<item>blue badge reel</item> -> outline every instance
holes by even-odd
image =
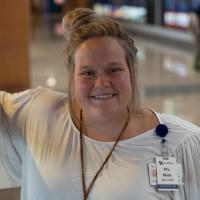
[[[150,184],[151,186],[155,186],[157,190],[162,191],[173,191],[178,190],[180,185],[183,185],[183,178],[182,165],[179,163],[177,163],[177,159],[174,157],[169,155],[169,152],[167,148],[167,142],[166,138],[168,134],[168,127],[164,124],[160,124],[156,127],[155,131],[157,136],[161,137],[162,151],[162,155],[160,156],[156,156],[155,161],[154,163],[149,163],[148,167],[149,169],[149,178]]]

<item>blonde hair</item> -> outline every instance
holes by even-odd
[[[69,94],[69,102],[70,114],[74,120],[76,116],[75,111],[76,103],[73,97],[73,86],[74,82],[73,78],[74,70],[74,54],[79,45],[86,40],[90,38],[101,37],[109,36],[115,38],[123,48],[125,50],[126,60],[130,73],[132,88],[133,92],[132,93],[132,100],[129,106],[130,114],[134,114],[139,103],[139,95],[137,82],[137,78],[136,74],[137,74],[135,66],[137,49],[136,48],[133,40],[120,25],[119,23],[110,18],[103,16],[98,15],[92,10],[88,8],[78,8],[68,12],[63,18],[62,23],[62,27],[64,35],[66,39],[66,64],[69,71],[69,86],[68,90]]]

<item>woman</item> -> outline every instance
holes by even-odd
[[[139,103],[135,62],[137,51],[133,41],[117,22],[97,15],[93,10],[83,8],[70,11],[63,19],[63,29],[66,39],[66,59],[70,74],[69,81],[69,96],[43,88],[32,89],[21,93],[12,95],[4,92],[0,94],[1,105],[0,110],[0,188],[22,186],[21,199],[26,200],[62,200],[70,199],[77,200],[81,199],[100,200],[104,199],[115,200],[123,199],[130,200],[134,199],[163,200],[182,200],[186,199],[198,200],[200,196],[200,175],[199,171],[200,163],[200,129],[194,125],[173,116],[165,114],[160,114],[148,108],[144,107]]]

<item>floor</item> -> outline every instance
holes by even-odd
[[[138,37],[134,37],[136,45],[138,49],[138,68],[139,82],[141,87],[140,91],[141,95],[141,100],[143,104],[159,112],[164,112],[177,115],[200,126],[200,114],[199,110],[200,94],[200,71],[194,69],[194,51],[177,47],[175,45],[171,45],[150,40],[146,38],[142,38]],[[67,80],[68,74],[65,65],[65,57],[64,53],[65,41],[62,35],[60,20],[59,18],[51,18],[43,17],[33,21],[31,43],[30,47],[31,63],[30,73],[31,77],[31,87],[35,87],[39,86],[48,87],[63,92],[67,92]],[[19,197],[19,190],[9,191],[5,190],[0,192],[0,200],[17,200]]]

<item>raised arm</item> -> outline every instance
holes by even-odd
[[[32,97],[32,93],[34,93],[34,90],[29,90],[19,93],[11,94],[4,92],[0,91],[0,188],[4,188],[15,187],[20,186],[21,178],[21,172],[22,160],[24,148],[24,140],[22,134],[21,127],[23,127],[25,123],[26,115],[26,108]]]

